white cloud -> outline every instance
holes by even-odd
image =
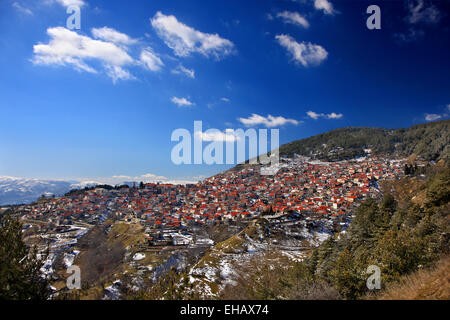
[[[122,66],[133,63],[133,59],[129,56],[125,50],[112,43],[99,40],[95,40],[87,36],[80,35],[75,32],[62,27],[48,28],[47,33],[51,38],[49,44],[38,44],[33,46],[34,55],[32,61],[34,64],[45,65],[70,65],[76,69],[94,73],[98,72],[93,67],[88,65],[87,61],[99,61],[104,65],[110,75],[116,74],[111,78],[123,78],[125,73],[122,68]]]
[[[296,41],[291,36],[282,34],[284,35],[278,35],[275,37],[279,44],[285,48],[292,56],[295,61],[302,64],[305,67],[316,66],[322,63],[327,57],[328,53],[322,46],[308,42],[302,42],[300,43]]]
[[[148,173],[147,174],[143,174],[143,175],[137,177],[144,179],[143,180],[144,182],[149,180],[149,179],[154,181],[155,180],[164,180],[168,179],[164,176],[159,176],[154,174]]]
[[[183,107],[190,106],[194,105],[194,103],[190,101],[183,97],[181,98],[176,97],[172,97],[171,100],[172,102],[176,104],[180,107]]]
[[[177,56],[188,56],[192,53],[197,52],[207,57],[213,56],[218,59],[230,54],[233,52],[234,44],[230,41],[221,37],[217,34],[210,34],[201,32],[178,21],[176,17],[172,15],[165,15],[160,12],[157,12],[154,17],[150,20],[151,24],[159,36],[163,39],[167,46],[171,48]]]
[[[216,129],[210,129],[208,132],[208,130],[204,132],[198,131],[194,134],[195,138],[202,141],[206,141],[227,142],[233,142],[239,140],[239,136],[235,133],[233,129],[226,129],[224,133]]]
[[[332,15],[336,13],[337,13],[334,8],[332,3],[331,3],[327,0],[314,0],[314,7],[318,10],[324,10],[322,11],[326,14]]]
[[[444,109],[443,113],[437,114],[430,114],[426,113],[425,116],[425,120],[428,121],[433,121],[450,117],[450,104],[447,104]]]
[[[297,12],[293,12],[285,11],[277,14],[277,17],[282,18],[285,23],[288,23],[304,27],[305,28],[309,28],[309,22],[302,16]]]
[[[135,44],[139,41],[135,39],[134,39],[123,33],[119,32],[114,29],[108,27],[105,27],[101,28],[93,28],[91,31],[94,38],[100,39],[105,41],[114,43],[120,45],[130,45]]]
[[[406,19],[410,24],[413,24],[421,22],[432,24],[439,22],[441,15],[440,11],[432,4],[428,4],[430,5],[425,4],[424,0],[412,0],[408,2],[408,7],[409,13]]]
[[[225,102],[226,103],[230,102],[230,99],[229,99],[225,97],[222,97],[217,100],[219,101],[215,101],[213,102],[207,103],[207,107],[210,109],[211,109],[215,106],[221,102]]]
[[[339,119],[343,117],[343,114],[341,113],[337,114],[333,112],[330,114],[328,114],[326,115],[328,119]]]
[[[13,1],[12,6],[20,12],[25,14],[28,15],[33,15],[33,12],[28,8],[26,8],[21,5],[17,2],[14,2]]]
[[[81,35],[74,31],[69,30],[63,27],[47,28],[47,33],[50,37],[50,41],[46,44],[40,43],[33,46],[34,55],[31,61],[37,65],[49,65],[70,66],[79,71],[84,71],[92,73],[97,73],[102,70],[112,79],[114,83],[118,80],[127,80],[136,79],[125,67],[139,66],[151,71],[159,71],[164,65],[160,58],[148,47],[142,49],[138,60],[130,56],[128,52],[131,49],[127,46],[138,42],[125,34],[108,27],[100,28],[95,28],[91,30],[95,39],[85,35]]]
[[[128,71],[117,65],[107,65],[105,66],[106,74],[113,80],[114,84],[117,80],[131,80],[136,78],[128,72]]]
[[[335,119],[339,119],[343,117],[343,114],[341,113],[337,113],[333,112],[328,114],[321,113],[317,113],[313,111],[307,111],[306,114],[311,118],[315,120],[320,119],[318,118]]]
[[[159,71],[164,65],[164,64],[159,57],[155,54],[152,52],[151,48],[147,47],[141,51],[140,59],[141,63],[143,63],[145,67],[152,71]]]
[[[181,64],[174,69],[172,71],[173,74],[183,74],[193,79],[195,78],[195,72],[193,69],[189,69],[185,67]]]
[[[425,114],[425,120],[428,121],[434,121],[442,118],[442,115],[436,114]]]
[[[423,30],[417,30],[413,28],[409,28],[407,32],[401,33],[396,33],[393,35],[394,39],[401,43],[406,43],[413,42],[423,37],[425,33],[424,32]]]
[[[253,114],[248,118],[238,118],[238,122],[239,121],[246,126],[250,126],[263,125],[267,127],[283,126],[284,125],[290,123],[296,125],[300,124],[298,120],[285,118],[281,116],[273,117],[275,116],[269,115],[266,117],[257,114]]]
[[[307,111],[309,112],[306,112],[308,116],[314,119],[318,119],[320,116],[321,115],[317,113],[312,111]]]

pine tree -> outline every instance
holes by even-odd
[[[347,299],[354,299],[358,297],[365,289],[365,282],[361,272],[355,265],[353,256],[346,247],[341,253],[336,261],[334,269],[332,270],[330,274],[333,280],[335,288]]]
[[[43,262],[37,258],[37,252],[36,248],[31,249],[27,247],[22,238],[22,224],[17,220],[8,215],[0,217],[0,299],[19,300],[40,300],[47,299],[50,293],[48,286],[47,280],[42,277],[40,270]]]

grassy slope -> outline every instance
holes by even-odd
[[[389,286],[375,298],[377,299],[384,300],[450,300],[450,256],[445,256],[439,260],[435,267],[423,270],[420,270],[409,275],[402,277],[398,283]]]

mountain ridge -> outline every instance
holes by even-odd
[[[286,156],[291,157],[297,154],[305,156],[309,156],[315,159],[330,161],[338,161],[366,155],[368,150],[374,155],[392,155],[400,157],[407,157],[415,154],[426,161],[436,161],[441,159],[448,160],[450,157],[450,133],[449,135],[450,120],[443,120],[428,123],[415,125],[408,128],[392,129],[365,127],[346,127],[333,130],[307,138],[290,142],[281,146],[279,150],[281,156]]]

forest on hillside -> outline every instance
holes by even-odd
[[[448,160],[450,156],[450,136],[449,132],[450,120],[440,121],[417,125],[411,127],[406,129],[392,129],[357,127],[352,127],[342,128],[334,130],[308,138],[291,142],[280,147],[280,155],[292,157],[295,154],[314,157],[312,158],[329,161],[337,161],[366,155],[365,149],[371,149],[373,155],[393,155],[402,157],[406,157],[414,154],[418,155],[421,159],[428,161],[436,161],[441,159]]]

